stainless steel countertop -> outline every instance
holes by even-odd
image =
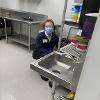
[[[11,9],[5,8],[0,8],[0,17],[11,20],[22,22],[30,24],[34,24],[44,22],[40,20],[39,21],[39,16],[42,16],[45,17],[43,16],[48,17],[46,15],[38,14],[24,11],[19,11],[21,10],[16,11]],[[34,16],[35,16],[35,17],[34,18]]]

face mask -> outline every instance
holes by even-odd
[[[54,29],[50,27],[45,27],[45,32],[49,35],[51,35],[54,31]]]

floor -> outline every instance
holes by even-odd
[[[46,82],[42,80],[37,72],[31,70],[30,68],[30,64],[33,60],[34,61],[32,57],[32,50],[31,53],[29,53],[27,48],[21,45],[10,41],[7,44],[5,40],[0,40],[0,100],[51,100],[51,89],[48,85],[48,82]],[[66,95],[66,91],[67,90],[63,91],[65,89],[61,87],[58,87],[56,93],[56,97],[58,97],[59,93],[63,95],[64,92]],[[58,95],[57,93],[58,91]]]
[[[32,52],[30,53],[29,53],[27,48],[22,46],[23,45],[16,44],[18,43],[13,43],[9,41],[8,45],[5,40],[0,40],[0,100],[50,100],[50,94],[51,90],[49,86],[48,87],[48,82],[44,82],[40,77],[38,73],[34,71],[30,70],[30,64],[33,60],[31,54],[32,56]]]

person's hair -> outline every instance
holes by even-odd
[[[51,19],[47,19],[43,24],[44,29],[45,28],[45,24],[48,22],[51,22],[53,24],[53,28],[55,26],[54,21]]]
[[[43,24],[43,29],[45,29],[45,25],[47,22],[51,22],[52,23],[54,28],[54,33],[55,31],[55,25],[53,20],[51,19],[47,19]]]

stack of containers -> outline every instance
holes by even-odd
[[[71,13],[72,11],[71,18],[73,21],[77,21],[78,22],[80,18],[80,15],[82,7],[82,3],[74,3],[72,6]]]
[[[87,50],[88,46],[89,39],[88,39],[84,37],[82,37],[78,35],[77,35],[71,40],[71,44],[74,45],[75,45],[77,51],[85,52]]]

